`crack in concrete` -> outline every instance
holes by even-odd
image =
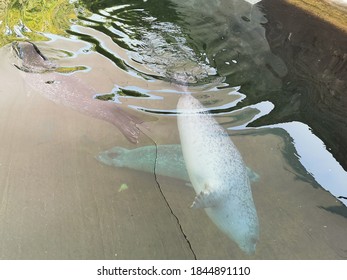
[[[174,212],[166,198],[164,194],[157,178],[156,170],[157,162],[158,151],[157,147],[157,143],[152,139],[155,145],[156,149],[155,159],[154,166],[154,174],[155,180],[157,184],[159,190],[165,202],[174,218],[175,218],[181,232],[192,254],[193,254],[194,260],[197,260],[197,257],[188,238],[183,229],[178,217],[177,216]]]
[[[146,133],[136,124],[136,127],[147,137],[154,143],[155,147],[155,156],[153,172],[154,172],[154,178],[155,180],[160,193],[164,200],[169,210],[174,218],[175,218],[181,232],[195,260],[197,260],[197,257],[187,236],[184,231],[182,226],[180,223],[179,219],[175,213],[174,212],[164,194],[157,178],[156,170],[158,154],[158,147],[156,141]]]

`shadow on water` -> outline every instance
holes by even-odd
[[[346,207],[342,206],[336,206],[324,207],[320,206],[319,208],[323,209],[337,215],[339,215],[345,218],[347,218],[347,212]]]

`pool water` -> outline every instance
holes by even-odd
[[[193,0],[139,1],[100,1],[63,1],[58,10],[67,13],[66,21],[33,25],[30,15],[36,11],[22,3],[25,12],[16,13],[17,5],[8,0],[3,8],[8,14],[2,21],[0,76],[1,82],[0,111],[0,258],[7,259],[345,259],[347,255],[346,239],[347,221],[347,178],[345,98],[346,81],[347,37],[344,31],[284,1],[263,0],[253,5],[243,0],[197,1]],[[195,196],[180,150],[182,145],[177,124],[177,104],[180,96],[193,95],[210,115],[227,133],[242,157],[249,171],[252,196],[259,221],[259,237],[254,255],[245,253],[232,238],[221,231],[203,209],[190,209]],[[13,65],[19,63],[10,43],[26,39],[32,40],[46,57],[60,67],[60,71],[45,73],[24,72]],[[121,110],[126,126],[104,117],[103,112],[109,109]],[[38,14],[58,16],[57,9],[48,5]],[[139,131],[134,140],[127,133],[128,126]],[[97,106],[97,113],[91,113],[91,106]],[[190,137],[209,137],[203,134]]]

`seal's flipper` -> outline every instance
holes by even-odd
[[[128,152],[128,149],[123,148],[121,147],[117,147],[117,146],[105,151],[101,152],[97,157],[98,160],[103,163],[110,166],[122,167],[124,166],[122,161],[121,158],[124,154]]]
[[[194,208],[209,208],[213,207],[218,206],[222,199],[222,197],[215,192],[211,191],[210,192],[210,188],[208,184],[205,184],[205,190],[201,191],[195,198],[191,206],[189,207]]]
[[[259,180],[260,176],[254,171],[251,168],[247,167],[246,166],[247,172],[247,174],[249,178],[250,182],[257,182]]]

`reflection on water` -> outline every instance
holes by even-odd
[[[71,25],[71,20],[76,19],[76,15],[73,4],[67,0],[54,1],[36,0],[29,0],[25,1],[15,0],[0,0],[0,33],[5,35],[0,36],[0,47],[10,42],[19,38],[34,40],[42,40],[46,39],[44,33],[50,33],[58,35],[63,35],[65,31]]]
[[[205,61],[203,61],[203,57],[197,57],[196,53],[188,46],[187,41],[182,30],[176,25],[168,22],[160,23],[153,21],[150,30],[138,30],[142,37],[141,40],[142,42],[137,53],[131,57],[157,73],[166,80],[185,85],[201,83],[207,83],[209,76],[216,74],[216,70],[209,66],[209,62],[205,56]]]
[[[259,95],[264,91],[269,91],[273,92],[282,86],[281,77],[285,76],[287,72],[286,66],[281,59],[271,53],[270,47],[266,39],[265,32],[263,25],[266,21],[264,14],[258,6],[250,4],[242,0],[226,1],[216,1],[212,3],[208,1],[190,1],[174,0],[178,5],[177,9],[184,15],[184,22],[189,28],[189,36],[198,47],[200,51],[205,51],[209,60],[221,76],[225,76],[228,83],[233,86],[242,86],[244,90],[255,92]]]
[[[291,122],[289,123],[282,123],[274,125],[264,126],[261,128],[280,128],[285,130],[290,136],[296,151],[296,155],[301,164],[303,165],[307,172],[313,176],[317,183],[326,188],[334,195],[339,198],[345,205],[347,201],[340,195],[345,193],[346,186],[347,174],[345,171],[332,155],[327,150],[323,142],[316,136],[312,132],[308,126],[299,122]],[[241,125],[241,126],[229,128],[232,130],[245,129],[247,130],[246,125]],[[264,115],[264,111],[260,111],[260,116]]]
[[[16,42],[12,44],[12,49],[15,53],[20,66],[14,64],[20,71],[28,72],[25,76],[28,85],[34,89],[39,91],[42,95],[55,102],[72,108],[88,115],[105,120],[113,124],[121,130],[125,137],[133,143],[137,143],[138,139],[139,129],[135,126],[142,121],[124,111],[120,108],[114,106],[110,103],[101,101],[91,97],[95,93],[93,89],[86,86],[73,77],[54,73],[58,66],[56,66],[44,56],[35,44],[28,42]]]
[[[12,65],[23,66],[23,57],[16,60],[7,45],[0,50],[4,59],[0,65],[2,83],[12,94],[5,92],[1,95],[0,128],[2,132],[0,158],[1,199],[0,218],[0,242],[2,258],[212,258],[249,258],[217,228],[216,224],[247,252],[252,252],[252,241],[247,232],[234,228],[229,235],[224,220],[218,218],[229,205],[219,208],[220,213],[207,218],[203,211],[193,211],[187,207],[194,198],[194,191],[184,186],[195,173],[185,167],[180,142],[180,134],[177,128],[177,104],[181,96],[191,95],[198,99],[220,126],[227,129],[246,164],[260,174],[260,179],[251,185],[260,225],[260,234],[256,252],[250,258],[264,259],[285,258],[346,258],[346,207],[327,192],[316,188],[318,184],[343,201],[346,196],[345,117],[346,35],[280,1],[264,0],[254,5],[244,0],[197,1],[193,0],[129,1],[96,0],[92,1],[48,1],[46,6],[35,8],[42,1],[1,1],[0,10],[7,11],[1,21],[1,45],[24,39],[48,41],[37,44],[43,55],[57,66],[47,73],[23,73]],[[25,221],[40,221],[39,232]],[[40,108],[44,112],[34,118],[30,108]],[[33,189],[41,179],[47,188],[38,186],[39,195]],[[39,245],[37,250],[26,250],[28,243]],[[40,25],[43,18],[52,18],[52,23]],[[67,244],[60,252],[55,249],[58,243]],[[94,118],[84,119],[75,111],[84,113]],[[188,162],[201,166],[199,160],[189,158]],[[239,209],[231,212],[236,215],[248,213]],[[223,170],[223,166],[212,172],[209,178]],[[47,99],[61,104],[55,108]],[[20,124],[29,119],[28,129]],[[213,156],[202,151],[202,158]],[[18,154],[25,155],[25,159],[18,161]],[[199,178],[192,182],[194,187],[200,183]],[[198,136],[191,135],[192,140],[200,141]],[[24,65],[34,65],[30,58]],[[129,168],[112,168],[107,165]],[[221,176],[217,181],[227,180]],[[214,162],[221,160],[217,155]],[[99,161],[93,160],[97,154]]]
[[[288,132],[293,139],[293,143],[297,152],[299,160],[305,168],[307,172],[311,174],[320,185],[325,187],[334,195],[338,198],[342,194],[346,193],[346,188],[347,174],[341,166],[331,154],[326,149],[326,147],[320,139],[312,133],[311,129],[305,124],[297,122],[292,122],[290,123],[285,123],[272,126],[282,128]],[[341,202],[347,203],[343,198]]]
[[[270,23],[265,24],[266,36],[273,52],[286,62],[289,71],[287,76],[283,79],[284,86],[281,92],[271,99],[275,106],[273,113],[258,122],[257,125],[280,123],[296,120],[307,124],[315,135],[322,139],[328,150],[347,171],[346,144],[346,116],[345,110],[347,103],[345,96],[347,85],[345,78],[347,74],[347,40],[346,33],[332,28],[315,18],[310,18],[305,14],[284,3],[273,9],[274,1],[266,1],[263,6]],[[303,19],[299,22],[294,22],[289,19],[294,13]],[[302,25],[307,27],[302,31]]]
[[[54,63],[46,58],[41,52],[36,45],[30,42],[12,42],[12,50],[15,52],[18,63],[14,65],[19,69],[25,72],[36,73],[41,73],[53,71],[58,67]]]

